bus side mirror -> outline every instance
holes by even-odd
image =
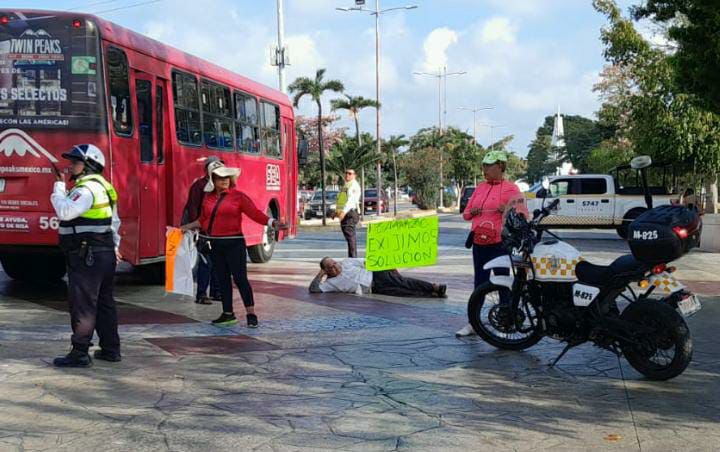
[[[309,151],[309,144],[307,139],[301,138],[298,142],[298,162],[299,166],[303,166],[307,164]]]

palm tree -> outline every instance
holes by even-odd
[[[342,176],[345,170],[352,168],[361,168],[378,160],[375,151],[374,140],[366,135],[359,147],[351,138],[347,137],[332,146],[327,162],[328,170]]]
[[[348,111],[355,123],[356,133],[356,137],[358,148],[362,146],[359,124],[359,113],[362,109],[370,107],[379,108],[380,104],[375,100],[369,99],[362,96],[352,96],[345,93],[345,99],[335,99],[331,101],[332,109],[336,110],[340,109]],[[362,209],[361,216],[364,212],[365,174],[364,166],[360,167],[361,175],[361,201]]]
[[[333,80],[323,81],[326,69],[322,69],[318,69],[314,80],[307,77],[300,77],[288,86],[289,91],[294,94],[293,105],[297,108],[300,101],[305,95],[309,95],[316,104],[318,108],[318,127],[319,149],[321,168],[321,185],[322,207],[322,224],[326,225],[325,172],[325,159],[323,145],[322,108],[321,97],[325,91],[329,91],[340,92],[344,91],[344,85],[339,80]]]
[[[386,152],[390,154],[393,162],[394,180],[394,195],[393,199],[394,215],[397,215],[397,207],[398,185],[397,181],[398,177],[396,157],[400,148],[408,145],[409,141],[402,135],[397,136],[393,135],[386,140],[384,144]]]

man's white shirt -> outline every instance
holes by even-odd
[[[346,214],[352,209],[360,210],[359,206],[360,204],[361,193],[361,189],[360,185],[357,180],[353,180],[348,182],[347,193],[347,201],[343,209],[343,213]]]
[[[339,276],[328,278],[319,284],[319,289],[323,292],[337,292],[361,294],[366,294],[371,293],[373,277],[372,272],[365,269],[364,263],[364,259],[358,258],[347,258],[340,262],[342,270]]]
[[[75,187],[67,194],[65,182],[56,181],[51,196],[51,202],[60,221],[69,221],[74,219],[91,209],[94,199],[91,191],[85,187]],[[112,221],[111,225],[115,247],[118,248],[120,244],[119,228],[121,223],[117,213],[117,206],[114,204],[112,214]]]

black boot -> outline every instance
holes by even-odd
[[[120,352],[112,352],[104,350],[105,349],[95,350],[93,356],[95,359],[102,360],[110,362],[119,362],[122,360]]]
[[[84,352],[74,348],[66,356],[55,358],[53,362],[54,366],[59,367],[87,368],[92,366],[92,361],[90,357],[87,352]]]

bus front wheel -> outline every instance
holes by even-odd
[[[53,281],[61,279],[66,274],[66,266],[64,257],[59,254],[42,255],[2,254],[0,257],[0,262],[6,274],[12,279],[24,281]]]
[[[263,238],[261,243],[257,245],[248,248],[248,254],[252,263],[266,263],[271,260],[277,240],[277,232],[266,225],[264,225]],[[265,213],[271,217],[277,219],[277,215],[271,208]]]

